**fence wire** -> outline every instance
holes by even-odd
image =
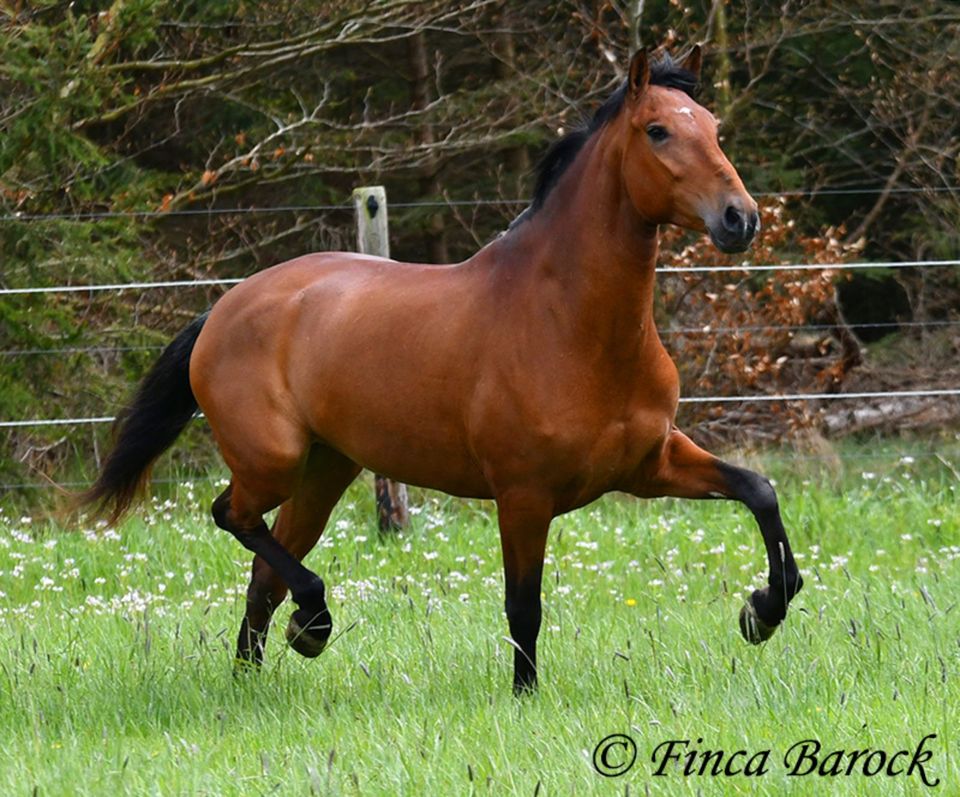
[[[681,404],[730,403],[782,403],[806,401],[831,401],[888,398],[900,399],[907,398],[935,398],[960,397],[960,389],[920,389],[897,391],[867,391],[844,393],[761,394],[757,395],[725,396],[702,396],[682,397],[678,400]],[[28,428],[93,425],[112,423],[116,420],[115,416],[95,416],[57,419],[36,419],[0,422],[0,429]]]
[[[794,271],[833,271],[949,267],[960,267],[960,259],[933,260],[891,261],[811,264],[812,263],[715,265],[674,267],[658,267],[655,271],[659,274],[721,273],[779,272]],[[0,296],[26,295],[60,293],[80,293],[131,290],[144,290],[165,288],[202,287],[232,285],[242,282],[246,277],[185,280],[172,280],[149,282],[112,283],[85,285],[66,285],[0,289]]]
[[[15,212],[0,216],[0,222],[82,221],[130,218],[135,219],[208,216],[266,214],[297,212],[329,212],[354,210],[352,201],[341,203],[306,204],[227,208],[188,208],[164,210],[159,208],[115,211],[88,211],[49,213],[37,213]],[[854,196],[933,194],[960,194],[960,186],[909,187],[889,188],[871,186],[864,187],[808,188],[789,189],[781,191],[758,191],[751,195],[760,198],[788,198],[856,195]],[[390,202],[390,208],[423,208],[505,206],[528,206],[532,200],[528,198],[509,198],[487,199],[476,198]]]
[[[710,325],[699,327],[682,327],[661,329],[657,331],[661,337],[670,337],[700,335],[732,335],[746,333],[773,332],[826,332],[837,328],[835,324],[810,324],[806,325],[747,325],[735,327],[714,327]],[[155,351],[162,351],[166,345],[158,344],[146,344],[142,345],[108,346],[97,345],[44,348],[14,349],[0,351],[0,357],[45,356],[79,354],[89,355]],[[940,328],[960,325],[960,318],[951,320],[851,323],[850,327],[856,330],[875,329],[888,329],[893,330],[908,329]]]

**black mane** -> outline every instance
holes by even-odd
[[[535,189],[531,205],[510,225],[511,229],[528,218],[542,206],[546,198],[561,176],[574,160],[586,141],[605,124],[619,114],[626,100],[627,81],[624,81],[596,111],[589,121],[555,141],[549,148],[537,166]],[[694,99],[698,93],[698,80],[696,75],[680,66],[668,53],[662,53],[650,65],[650,84],[681,90]]]

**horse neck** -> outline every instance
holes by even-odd
[[[658,239],[657,226],[644,222],[637,214],[622,185],[621,170],[622,154],[616,145],[616,131],[610,124],[591,138],[548,195],[542,207],[500,241],[504,271],[522,270],[529,279],[509,280],[532,301],[548,301],[558,304],[556,316],[578,326],[581,333],[606,346],[633,346],[639,337],[648,338],[653,329],[653,299]]]

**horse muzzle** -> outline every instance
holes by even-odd
[[[724,253],[734,253],[746,251],[753,241],[760,227],[759,214],[755,208],[745,210],[737,203],[730,203],[722,213],[707,221],[706,226],[714,245]]]

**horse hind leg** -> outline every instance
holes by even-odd
[[[242,545],[262,559],[277,572],[289,587],[298,606],[306,609],[320,620],[326,620],[329,626],[329,615],[325,601],[325,588],[322,580],[304,566],[273,536],[263,520],[262,513],[274,507],[272,506],[249,508],[250,489],[235,479],[230,486],[214,503],[212,512],[217,525],[233,534]]]
[[[316,544],[322,534],[331,512],[343,493],[360,471],[360,467],[347,458],[330,449],[317,446],[310,453],[304,471],[294,495],[282,505],[273,529],[273,536],[296,560],[302,560]],[[258,666],[262,663],[267,634],[273,613],[286,596],[288,585],[277,569],[271,566],[260,554],[253,560],[251,581],[248,587],[246,609],[237,640],[237,663]],[[292,647],[303,655],[313,657],[321,652],[329,635],[330,617],[325,605],[296,611],[291,618],[287,631],[287,638]],[[317,612],[316,620],[311,612]]]

